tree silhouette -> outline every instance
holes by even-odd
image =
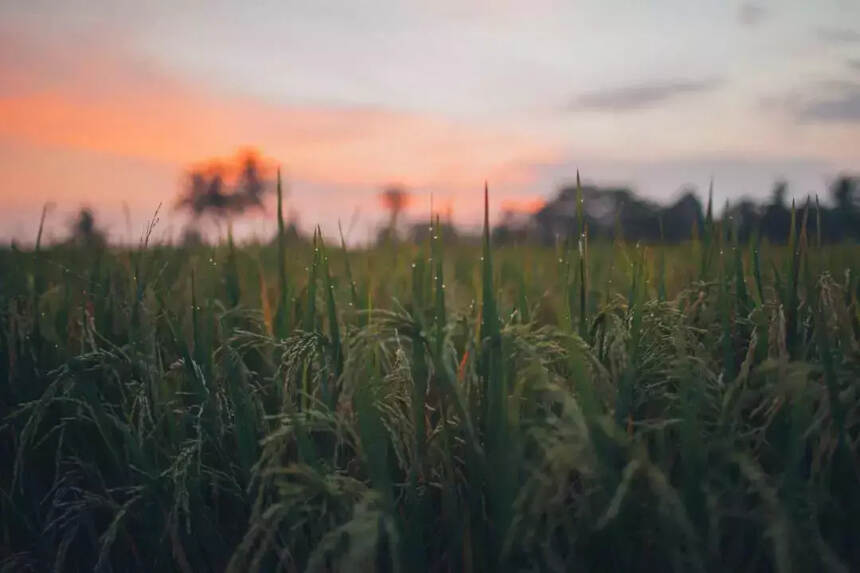
[[[209,214],[219,218],[227,218],[241,214],[250,208],[262,208],[264,195],[272,188],[271,181],[264,177],[261,160],[254,151],[246,151],[239,154],[231,167],[219,161],[211,161],[192,170],[188,175],[186,187],[177,204],[178,208],[188,210],[196,218]]]
[[[94,211],[87,207],[82,207],[71,223],[70,228],[71,233],[70,242],[77,245],[85,247],[103,247],[106,243],[106,239],[104,231],[99,228],[96,224]]]
[[[383,206],[389,213],[389,222],[387,228],[382,231],[380,238],[384,238],[393,239],[396,235],[397,224],[400,215],[411,199],[411,195],[405,190],[398,186],[392,186],[385,189],[379,196],[381,202]]]
[[[836,180],[831,189],[831,193],[833,198],[834,203],[838,209],[848,212],[856,211],[858,207],[857,203],[860,198],[857,192],[860,185],[860,177],[842,176]]]
[[[791,218],[790,211],[786,203],[787,185],[784,181],[780,181],[775,184],[772,194],[771,203],[765,206],[763,215],[760,223],[762,236],[772,242],[781,242],[788,236],[791,225]]]
[[[839,230],[837,239],[852,237],[856,239],[860,238],[860,209],[858,205],[860,198],[858,191],[860,187],[860,177],[854,177],[845,175],[838,178],[831,187],[830,191],[835,210],[830,227]]]
[[[685,188],[675,202],[664,207],[638,197],[631,189],[582,185],[581,190],[584,206],[584,218],[589,230],[589,236],[595,239],[612,238],[615,224],[621,229],[625,240],[638,241],[662,241],[675,243],[691,239],[694,229],[703,229],[703,207],[693,188]],[[807,231],[821,237],[823,242],[836,242],[848,239],[860,240],[860,177],[843,173],[829,188],[830,201],[820,204],[811,198],[795,205],[798,212],[795,224],[800,225],[802,209],[811,209],[807,217]],[[784,244],[788,239],[791,226],[791,208],[787,201],[788,187],[786,181],[777,181],[772,190],[770,201],[762,205],[746,197],[731,205],[722,215],[725,225],[744,243],[758,236],[776,244]],[[526,236],[549,245],[572,235],[577,229],[577,187],[567,186],[559,190],[557,196],[526,221],[514,221],[509,217],[503,220],[497,229],[498,241],[523,240]]]

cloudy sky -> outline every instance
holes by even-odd
[[[51,231],[60,234],[70,213],[83,204],[93,207],[116,237],[136,234],[159,202],[163,202],[162,233],[176,232],[182,221],[171,209],[189,165],[213,157],[230,157],[238,147],[251,146],[283,166],[290,182],[290,203],[306,228],[318,222],[331,234],[339,221],[358,220],[352,240],[364,239],[380,215],[376,195],[381,186],[397,181],[419,195],[410,208],[415,217],[429,210],[429,195],[464,225],[477,220],[482,182],[488,179],[496,207],[536,204],[581,170],[586,181],[628,184],[656,200],[670,200],[684,184],[703,186],[714,176],[717,200],[745,195],[766,197],[775,178],[787,178],[794,194],[821,193],[839,171],[860,169],[860,3],[855,0],[707,1],[492,1],[374,2],[202,1],[0,0],[0,238],[33,239],[42,203],[54,202]],[[270,215],[238,225],[248,232],[269,233]],[[131,214],[131,229],[124,222],[124,204]]]

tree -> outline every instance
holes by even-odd
[[[860,177],[854,177],[843,175],[838,178],[831,187],[831,192],[836,208],[848,212],[852,212],[857,210],[860,199],[857,192],[860,185]]]
[[[389,213],[389,222],[387,228],[382,230],[380,238],[392,239],[396,237],[397,224],[400,215],[411,199],[410,194],[402,188],[397,186],[392,186],[385,189],[380,195],[380,200],[383,206]]]
[[[858,193],[858,187],[860,187],[860,177],[854,177],[847,175],[841,175],[832,185],[830,191],[834,205],[833,222],[838,230],[838,239],[849,237],[860,238],[860,210],[857,205],[860,200]]]
[[[791,219],[790,212],[786,204],[787,185],[784,181],[780,181],[775,184],[772,194],[772,199],[770,204],[765,206],[763,215],[760,222],[761,228],[761,236],[775,243],[780,243],[786,240],[789,234],[791,223]]]
[[[77,245],[90,248],[95,247],[102,247],[107,243],[104,231],[96,225],[94,212],[89,207],[83,207],[72,221],[70,227],[71,235],[70,242]]]
[[[195,219],[207,214],[219,218],[227,218],[244,213],[248,208],[262,208],[264,195],[272,189],[271,181],[264,177],[262,163],[257,154],[252,151],[245,151],[237,155],[232,166],[216,160],[207,162],[191,170],[188,176],[185,190],[178,200],[177,208],[189,210]]]

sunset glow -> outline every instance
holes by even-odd
[[[359,210],[366,229],[382,216],[374,197],[387,183],[397,182],[416,196],[407,213],[426,214],[431,192],[461,223],[474,223],[481,204],[475,200],[485,179],[492,185],[496,209],[532,212],[580,167],[587,179],[629,183],[660,200],[673,196],[683,184],[700,184],[715,175],[722,197],[768,193],[768,182],[783,176],[795,181],[800,195],[860,163],[860,88],[845,63],[860,43],[829,41],[821,32],[849,18],[829,8],[810,14],[801,4],[757,11],[754,21],[717,2],[705,9],[735,46],[729,54],[694,41],[695,56],[678,54],[677,46],[696,31],[696,22],[679,32],[678,45],[641,31],[659,15],[631,9],[610,23],[591,3],[569,11],[554,6],[509,6],[490,17],[478,9],[404,12],[381,4],[370,11],[391,17],[376,24],[382,36],[325,20],[314,11],[229,8],[216,23],[194,9],[173,12],[167,5],[130,13],[107,13],[100,19],[70,6],[49,13],[28,3],[13,2],[0,9],[0,161],[1,239],[31,239],[42,203],[55,201],[61,213],[89,203],[115,226],[120,205],[128,206],[138,228],[157,204],[173,205],[189,166],[251,146],[283,168],[292,204],[307,226],[319,221],[328,231]],[[602,25],[563,33],[555,17],[588,18]],[[619,33],[643,50],[620,53],[606,40]],[[279,17],[293,33],[282,42],[274,42]],[[507,34],[520,34],[520,56],[503,41]],[[535,35],[518,24],[525,17],[544,34]],[[762,61],[763,76],[746,73],[747,67]],[[434,54],[420,50],[422,41],[434,45]],[[478,65],[465,74],[461,59]],[[267,52],[259,39],[272,39]],[[227,39],[236,50],[224,52]]]

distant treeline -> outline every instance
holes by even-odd
[[[787,183],[777,182],[767,203],[759,203],[746,199],[720,206],[712,205],[710,197],[705,204],[693,189],[687,189],[670,205],[662,205],[639,196],[628,188],[596,186],[592,184],[564,186],[557,195],[534,214],[511,211],[503,212],[500,223],[492,229],[495,243],[540,243],[548,245],[580,233],[578,206],[580,190],[583,204],[582,220],[593,240],[621,238],[631,241],[678,243],[689,239],[702,231],[709,208],[715,221],[721,221],[723,228],[744,243],[754,238],[776,243],[786,243],[790,232],[792,203],[787,199]],[[204,215],[223,222],[254,208],[262,209],[264,195],[276,188],[272,178],[261,172],[259,160],[252,154],[236,159],[232,173],[216,163],[192,172],[175,206],[192,214],[191,224],[185,229],[180,243],[189,245],[205,242],[197,225]],[[797,225],[806,216],[809,235],[828,243],[860,239],[860,176],[842,175],[835,180],[823,197],[810,197],[795,204]],[[402,211],[411,199],[409,192],[392,186],[380,193],[382,207],[389,212],[389,221],[378,229],[376,243],[396,242],[402,236],[398,224]],[[90,246],[106,246],[106,232],[97,224],[94,211],[83,207],[75,219],[70,222],[69,243]],[[477,235],[464,234],[451,223],[450,215],[435,230],[448,241],[475,242],[480,239]],[[425,242],[428,237],[428,224],[423,221],[411,224],[405,235],[413,242]],[[297,214],[291,211],[286,232],[290,241],[308,241],[297,226]]]
[[[585,224],[591,238],[622,237],[627,240],[651,242],[679,242],[689,239],[703,228],[708,208],[692,190],[687,190],[672,204],[663,206],[638,196],[629,189],[583,185],[581,189]],[[807,229],[813,237],[820,235],[823,242],[835,242],[860,239],[860,176],[841,176],[833,183],[826,196],[819,199],[814,196],[795,205],[799,215],[808,206]],[[577,186],[568,186],[561,189],[555,198],[529,218],[513,212],[505,213],[494,233],[497,241],[538,241],[547,245],[579,232],[577,211],[578,195]],[[791,204],[787,199],[787,184],[780,182],[775,185],[769,202],[762,204],[746,199],[719,207],[712,206],[714,219],[721,220],[729,232],[736,232],[739,239],[745,242],[756,236],[774,243],[787,241],[791,225]]]

